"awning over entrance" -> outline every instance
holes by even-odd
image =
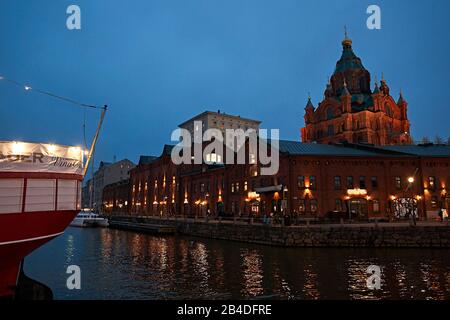
[[[282,185],[277,185],[275,186],[263,187],[259,188],[255,188],[255,192],[260,193],[266,193],[273,192],[277,192],[282,190]]]

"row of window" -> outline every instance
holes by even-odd
[[[81,191],[80,184],[77,180],[49,179],[27,179],[25,197],[24,197],[25,179],[0,179],[0,214],[13,213],[20,213],[24,207],[24,212],[52,211],[59,210],[78,210],[80,207]]]
[[[346,176],[346,189],[353,189],[357,187],[361,189],[367,189],[366,176],[360,176],[356,184],[353,176]],[[313,190],[317,187],[316,180],[316,176],[309,176],[309,185],[306,185],[305,180],[305,176],[298,176],[297,181],[298,188],[308,188]],[[335,176],[333,182],[335,191],[342,189],[342,176]],[[435,177],[430,176],[428,179],[428,189],[432,190],[436,189],[437,182]],[[394,182],[396,189],[402,189],[404,185],[402,178],[399,176],[394,177]],[[372,189],[377,189],[379,184],[378,183],[378,179],[375,175],[370,178],[370,185]]]

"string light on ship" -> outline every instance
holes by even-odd
[[[74,99],[63,96],[44,90],[32,87],[30,85],[22,83],[13,79],[8,78],[2,75],[0,75],[0,81],[4,81],[22,88],[26,91],[32,91],[40,94],[45,95],[73,104],[83,107],[98,109],[104,109],[107,107],[103,106],[99,106],[86,104],[75,100]]]

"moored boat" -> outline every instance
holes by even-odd
[[[81,211],[70,224],[70,226],[75,227],[79,227],[83,228],[90,227],[108,227],[109,223],[108,224],[108,219],[101,217],[97,214],[90,211]]]
[[[0,142],[0,297],[14,295],[21,263],[25,256],[52,239],[63,233],[66,228],[80,210],[81,186],[84,174],[83,169],[83,161],[84,151],[79,147],[74,147],[51,144],[16,142]]]

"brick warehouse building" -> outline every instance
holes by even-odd
[[[260,164],[235,165],[211,164],[175,166],[170,159],[171,146],[165,146],[160,157],[145,157],[131,173],[128,198],[129,207],[115,210],[138,215],[159,215],[208,216],[228,215],[239,216],[288,215],[296,217],[315,217],[322,218],[330,216],[365,220],[369,218],[402,219],[412,207],[420,218],[437,218],[437,210],[450,207],[450,195],[447,190],[450,179],[450,147],[437,145],[403,146],[388,146],[380,147],[350,144],[331,145],[302,143],[293,141],[280,141],[280,171],[274,176],[260,176]],[[105,192],[104,197],[105,208],[115,203],[110,194]],[[104,190],[115,189],[113,184]],[[407,181],[411,177],[415,178],[413,182]]]
[[[343,53],[325,93],[325,100],[315,110],[310,99],[306,107],[305,126],[302,130],[303,143],[294,141],[280,141],[280,169],[275,176],[260,176],[261,165],[248,155],[246,165],[227,165],[220,162],[197,165],[174,165],[169,157],[173,147],[166,145],[159,157],[141,157],[138,166],[131,171],[128,189],[128,205],[113,211],[125,212],[136,215],[151,215],[216,216],[220,215],[241,216],[287,215],[297,217],[337,217],[366,220],[370,218],[382,218],[391,220],[407,218],[414,211],[421,219],[437,218],[439,209],[450,207],[450,196],[447,191],[450,180],[450,147],[441,145],[411,145],[407,115],[407,103],[401,94],[397,104],[392,100],[385,80],[371,92],[370,87],[370,74],[362,65],[361,61],[352,51],[351,40],[346,37],[343,42]],[[259,121],[226,115],[227,127],[236,128],[245,125],[241,121],[249,121],[259,127]],[[206,112],[192,119],[208,115],[218,127],[222,125],[223,113]],[[114,201],[113,192],[104,193],[104,206],[110,208]],[[107,186],[107,190],[112,190],[115,186]],[[191,127],[186,121],[183,126]]]

